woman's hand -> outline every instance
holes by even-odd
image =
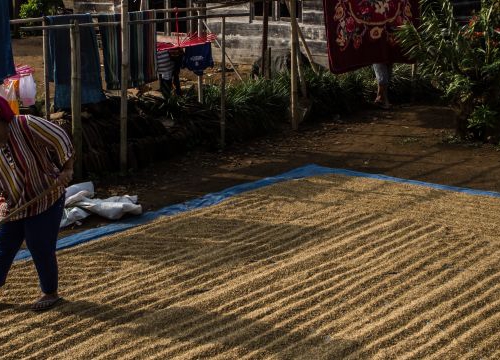
[[[59,175],[56,181],[58,185],[60,185],[66,187],[70,184],[69,183],[73,180],[73,169],[64,169]]]

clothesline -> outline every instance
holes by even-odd
[[[154,9],[148,10],[157,13],[173,13],[180,12],[203,11],[203,12],[225,8],[236,5],[241,3],[245,3],[245,1],[242,1],[234,4],[223,4],[215,6],[209,7],[195,7],[183,8],[161,9]],[[38,18],[15,19],[10,21],[11,25],[16,25],[31,23],[36,23],[44,21],[45,17],[36,17]],[[183,20],[194,20],[198,18],[192,17],[184,17]],[[165,22],[165,20],[171,20],[171,18],[163,18],[157,22]],[[225,14],[211,14],[215,17],[220,17]],[[100,14],[91,14],[92,18],[97,18]],[[245,16],[249,15],[247,12]]]
[[[176,19],[174,18],[162,19],[140,20],[129,21],[128,24],[131,25],[135,25],[155,23],[159,23],[181,21],[195,20],[226,17],[243,17],[251,15],[247,12],[240,12],[242,13],[226,14],[216,14],[204,15],[188,17],[184,17]],[[30,31],[50,30],[65,29],[69,29],[76,25],[80,27],[91,27],[112,26],[116,26],[121,25],[121,22],[106,22],[102,23],[94,22],[93,23],[77,24],[52,25],[38,26],[25,26],[20,28],[21,30]]]

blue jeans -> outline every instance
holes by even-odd
[[[56,292],[58,288],[58,268],[56,256],[56,244],[61,220],[63,213],[65,202],[65,196],[62,196],[57,202],[48,209],[39,215],[19,220],[6,223],[0,227],[0,287],[4,285],[9,271],[14,259],[22,244],[23,240],[25,240],[34,262],[39,278],[42,291],[47,294]]]

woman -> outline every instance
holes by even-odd
[[[15,116],[10,109],[6,100],[0,97],[0,220],[7,220],[0,228],[0,288],[4,285],[14,259],[24,240],[31,254],[39,277],[42,295],[32,306],[33,311],[48,310],[60,301],[58,294],[58,267],[56,257],[56,243],[65,201],[65,188],[73,178],[73,147],[67,134],[59,127],[43,119],[32,116]],[[40,196],[40,198],[23,210],[23,205]]]
[[[379,63],[373,64],[373,68],[375,73],[378,85],[377,96],[374,103],[383,109],[387,110],[391,108],[391,105],[388,98],[388,91],[389,85],[392,75],[392,64]]]

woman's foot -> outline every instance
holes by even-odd
[[[36,302],[32,305],[31,309],[36,312],[48,310],[52,308],[62,300],[62,298],[58,296],[57,292],[52,294],[45,294]]]

